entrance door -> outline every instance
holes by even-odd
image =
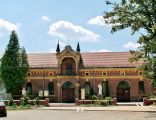
[[[69,103],[73,103],[74,101],[74,91],[73,84],[70,82],[68,81],[64,83],[62,87],[62,102]]]
[[[62,102],[67,103],[73,103],[74,101],[74,89],[72,88],[63,88],[62,91]]]
[[[121,81],[118,85],[117,90],[117,101],[120,102],[130,102],[130,87],[129,83],[125,81]]]

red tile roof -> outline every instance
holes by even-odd
[[[85,67],[135,67],[140,65],[143,64],[143,61],[140,61],[136,63],[129,63],[128,59],[129,59],[130,55],[131,56],[129,52],[90,52],[86,53],[81,53],[82,58],[84,66]],[[52,67],[56,68],[57,66],[57,61],[56,54],[54,53],[38,53],[34,54],[28,54],[28,58],[29,64],[31,68],[44,67]]]

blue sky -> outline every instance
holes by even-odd
[[[107,25],[102,21],[101,17],[104,13],[104,11],[108,11],[111,9],[105,4],[105,0],[0,0],[0,53],[3,53],[9,40],[11,30],[16,30],[19,38],[20,46],[25,46],[27,53],[51,52],[55,52],[56,48],[57,41],[60,40],[61,51],[66,44],[67,46],[69,40],[69,43],[74,50],[76,48],[77,42],[80,42],[80,47],[82,52],[86,52],[117,51],[127,51],[130,49],[136,49],[138,45],[136,42],[138,38],[139,34],[135,34],[134,36],[130,35],[131,33],[130,29],[123,30],[113,34],[110,33],[111,29],[111,25]]]

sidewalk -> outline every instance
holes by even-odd
[[[56,106],[58,107],[41,107],[37,109],[44,110],[70,110],[74,111],[72,110],[77,111],[122,111],[137,112],[156,112],[156,106],[113,106],[97,107],[81,107],[77,106],[67,107]]]

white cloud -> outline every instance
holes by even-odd
[[[103,26],[104,25],[104,21],[102,16],[98,16],[94,18],[93,18],[88,21],[88,24],[96,25]]]
[[[14,24],[9,22],[2,19],[0,19],[0,29],[6,29],[8,31],[17,30],[19,28],[20,24],[21,23]]]
[[[50,21],[50,19],[46,16],[42,16],[42,20],[45,21]]]
[[[92,50],[89,52],[113,52],[110,50],[106,49],[103,49],[99,50]]]
[[[7,32],[9,32],[13,30],[18,31],[19,28],[21,24],[19,23],[14,24],[5,20],[1,19],[0,20],[0,36],[2,36]]]
[[[88,24],[102,26],[111,27],[115,25],[119,25],[119,23],[113,24],[110,23],[110,19],[104,19],[103,16],[96,16],[98,17],[91,18],[88,22]],[[106,24],[105,20],[109,23],[110,24]]]
[[[123,47],[129,49],[137,49],[140,45],[141,44],[130,42],[129,42],[125,44],[124,43]]]
[[[66,21],[59,21],[57,22],[52,24],[49,28],[49,29],[48,33],[53,36],[55,36],[59,38],[64,39],[72,38],[74,40],[78,40],[83,42],[86,41],[95,42],[99,41],[100,35],[97,34],[91,31],[86,29],[81,26],[79,26],[75,25],[70,22]]]

